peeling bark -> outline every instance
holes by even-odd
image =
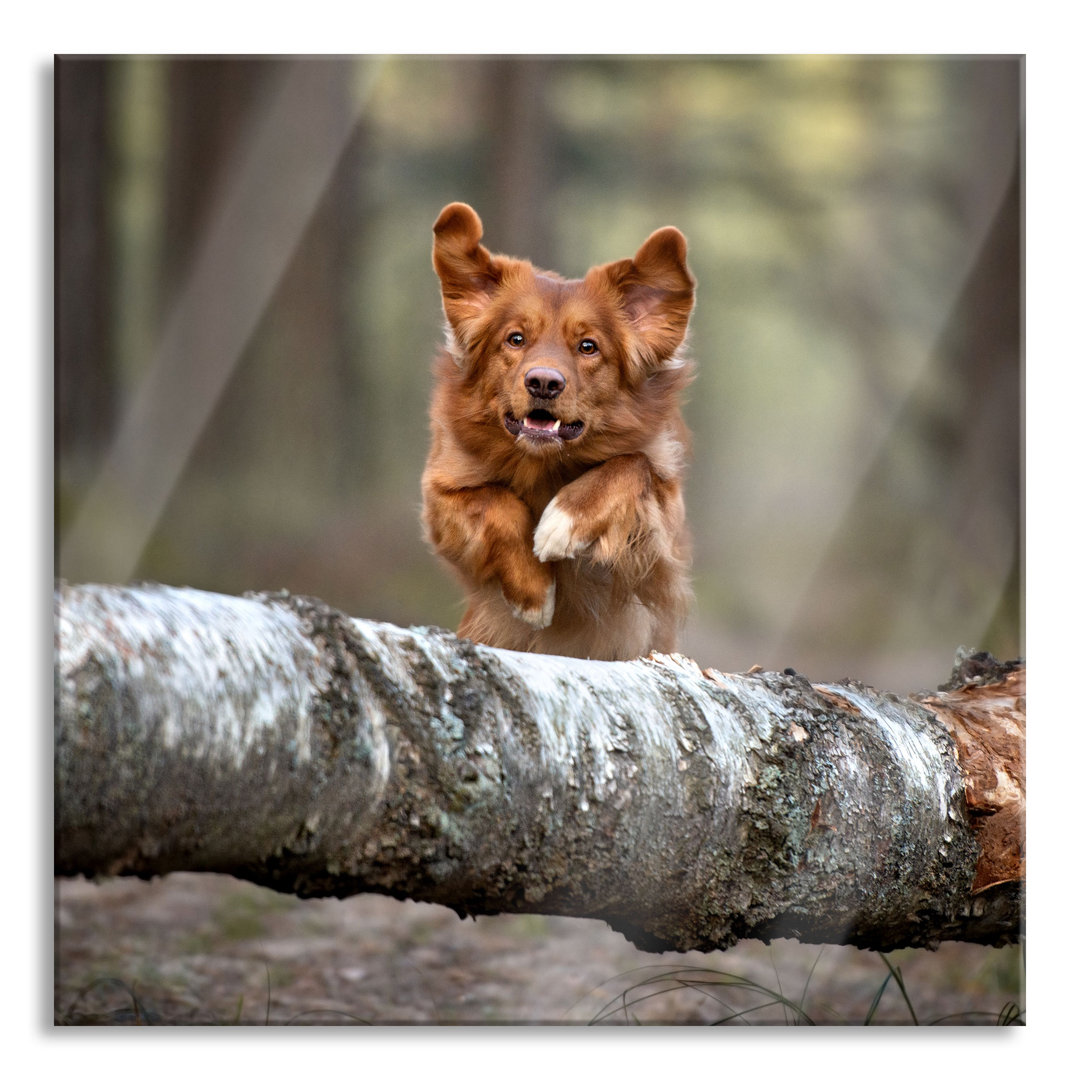
[[[946,726],[956,742],[957,757],[964,775],[965,801],[979,842],[980,854],[972,889],[975,894],[1000,884],[1024,880],[1026,873],[1025,831],[1026,819],[1026,672],[1021,662],[1000,663],[986,653],[964,656],[957,665],[949,683],[939,689],[944,692],[920,699]]]
[[[58,874],[153,876],[179,870],[223,872],[306,897],[377,892],[447,905],[462,915],[533,912],[604,919],[644,950],[725,948],[742,938],[788,937],[885,949],[958,940],[1004,945],[1020,935],[1023,864],[1023,666],[985,662],[978,678],[954,672],[954,685],[905,701],[850,682],[815,686],[798,674],[705,672],[681,656],[608,663],[509,652],[463,642],[447,632],[353,620],[316,601],[281,594],[232,597],[157,586],[127,587],[61,586],[56,593],[55,758],[55,867]]]

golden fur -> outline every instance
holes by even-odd
[[[457,202],[444,208],[434,226],[434,260],[448,325],[448,348],[436,359],[429,456],[422,480],[425,534],[437,552],[453,567],[466,589],[468,604],[458,635],[498,647],[612,660],[674,650],[689,604],[689,543],[684,520],[682,473],[688,439],[679,404],[692,372],[680,354],[693,301],[694,282],[686,265],[686,239],[672,226],[653,232],[633,257],[593,268],[580,280],[565,280],[521,260],[489,253],[483,245],[481,220],[469,206]]]

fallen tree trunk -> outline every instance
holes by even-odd
[[[306,897],[370,892],[445,904],[461,914],[536,912],[603,919],[648,951],[725,948],[741,938],[789,937],[886,949],[957,939],[993,944],[1015,941],[1020,933],[1023,866],[1023,666],[975,657],[941,693],[904,700],[851,683],[818,686],[795,674],[703,672],[680,656],[612,664],[509,652],[464,642],[445,631],[401,628],[346,617],[318,602],[282,594],[235,598],[185,589],[63,585],[56,592],[55,754],[55,870],[62,875],[162,874],[178,870],[222,872]]]

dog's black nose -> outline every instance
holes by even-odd
[[[524,384],[529,393],[534,397],[545,399],[552,399],[558,397],[565,388],[566,381],[563,375],[553,368],[541,367],[535,367],[526,372],[524,376]]]

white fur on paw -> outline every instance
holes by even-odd
[[[560,507],[556,496],[545,508],[534,533],[534,553],[541,562],[547,562],[573,558],[587,545],[573,539],[574,518]]]
[[[550,626],[553,618],[555,603],[555,583],[552,582],[547,591],[543,607],[539,609],[533,608],[520,608],[511,604],[511,609],[515,617],[523,621],[536,629],[543,629]]]

